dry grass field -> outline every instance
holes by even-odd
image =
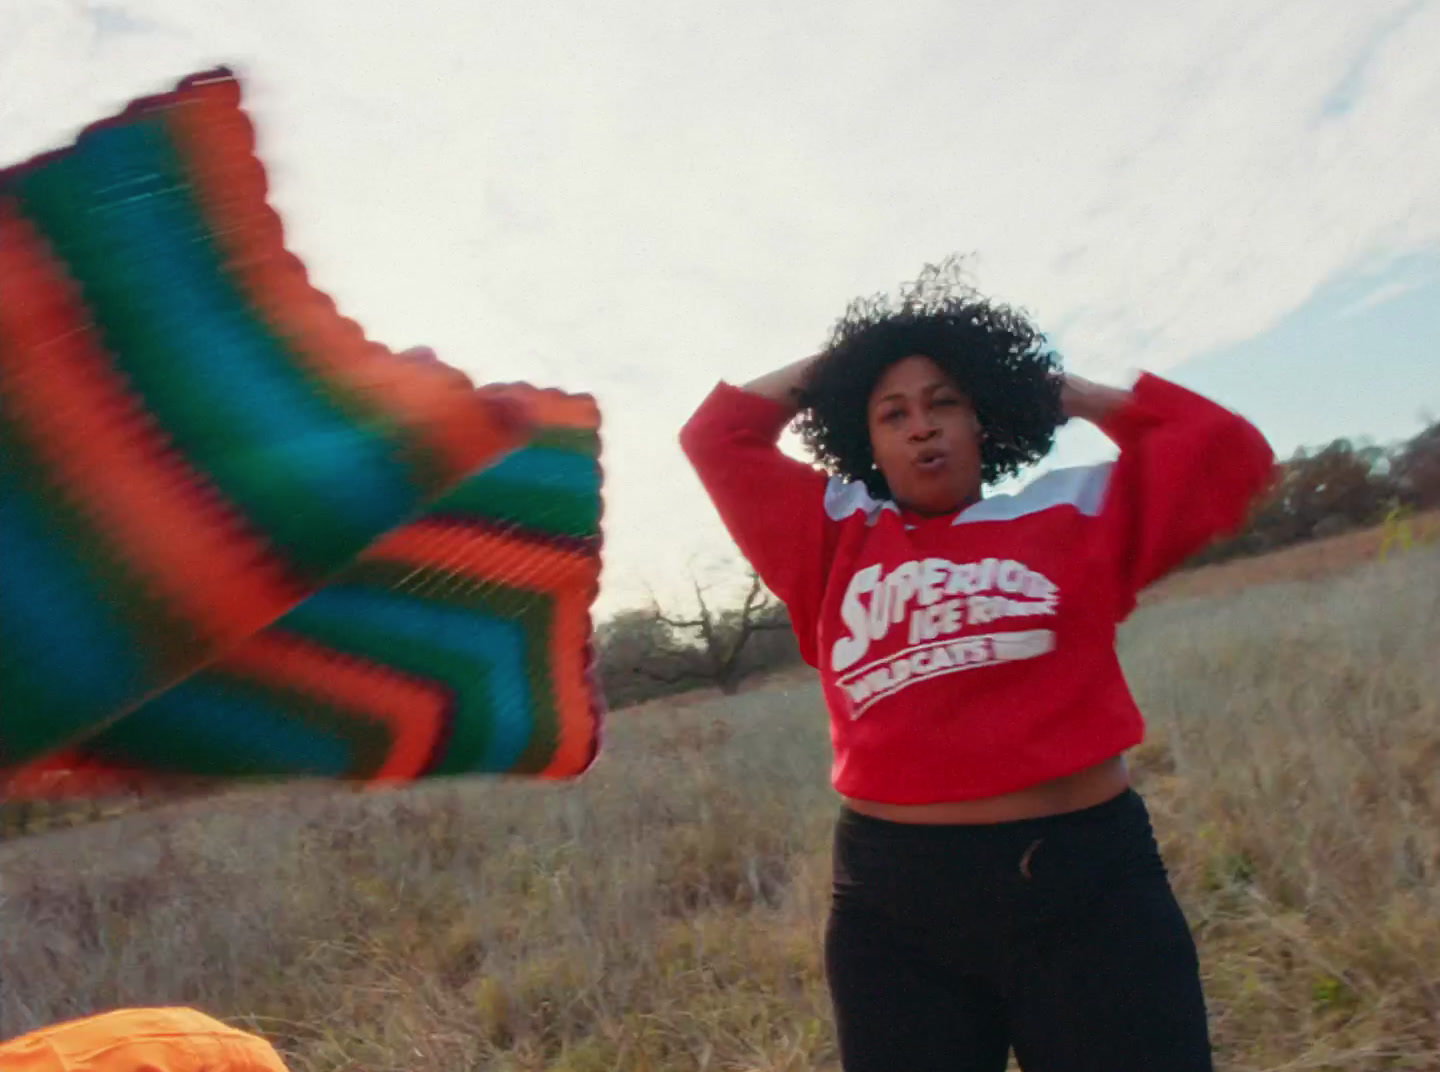
[[[1399,548],[1385,549],[1387,526],[1376,526],[1299,544],[1269,554],[1245,558],[1175,573],[1148,589],[1141,598],[1144,605],[1176,599],[1218,595],[1245,590],[1259,585],[1331,578],[1365,564],[1393,557]],[[1433,511],[1409,518],[1407,526],[1412,545],[1423,548],[1440,543],[1440,512]]]
[[[834,814],[819,690],[804,677],[786,676],[738,696],[655,705],[613,715],[605,757],[591,775],[571,787],[479,782],[364,795],[318,789],[232,793],[215,800],[177,804],[0,845],[0,1036],[118,1004],[186,1002],[269,1036],[297,1072],[390,1072],[834,1069],[835,1056],[818,950],[826,903],[829,825]],[[1220,1068],[1236,1071],[1440,1069],[1440,553],[1432,547],[1339,574],[1252,588],[1181,592],[1140,612],[1121,637],[1124,662],[1152,729],[1132,764],[1154,814],[1167,861],[1200,943]]]

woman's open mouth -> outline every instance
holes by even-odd
[[[923,473],[935,473],[944,468],[947,460],[947,455],[944,451],[932,449],[919,452],[912,461],[916,469]]]

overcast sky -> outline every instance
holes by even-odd
[[[9,162],[69,139],[79,126],[192,71],[224,62],[241,71],[288,239],[320,285],[376,339],[397,348],[425,342],[480,381],[520,379],[598,395],[607,420],[607,610],[642,597],[646,581],[666,593],[694,556],[711,561],[729,545],[674,443],[678,426],[717,378],[743,379],[813,351],[849,297],[891,287],[951,251],[972,252],[980,288],[1032,310],[1078,372],[1122,381],[1134,367],[1166,372],[1202,356],[1255,347],[1343,279],[1358,309],[1440,294],[1440,0],[1295,2],[855,2],[731,3],[300,0],[0,1],[0,161]],[[1436,340],[1411,332],[1389,347],[1414,389],[1395,428],[1371,428],[1379,397],[1363,381],[1334,392],[1333,433],[1393,434],[1424,405],[1440,409],[1440,374],[1415,356]],[[1286,420],[1275,378],[1230,376],[1221,401]]]

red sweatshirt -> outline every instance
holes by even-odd
[[[1120,449],[1116,462],[1048,473],[1015,495],[996,495],[947,517],[925,518],[872,498],[863,484],[844,482],[783,454],[776,444],[790,417],[781,405],[726,384],[718,385],[682,430],[681,443],[738,547],[789,611],[804,659],[821,672],[834,749],[833,784],[846,797],[901,804],[977,799],[1012,792],[1081,770],[1132,747],[1143,739],[1143,720],[1123,677],[1115,649],[1116,627],[1133,609],[1139,592],[1220,535],[1237,529],[1272,474],[1273,454],[1261,434],[1242,418],[1168,381],[1145,374],[1134,387],[1133,401],[1101,424]]]

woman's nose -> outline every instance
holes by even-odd
[[[930,438],[938,432],[938,426],[930,416],[922,414],[911,419],[909,430],[909,436],[912,440],[921,441]]]

